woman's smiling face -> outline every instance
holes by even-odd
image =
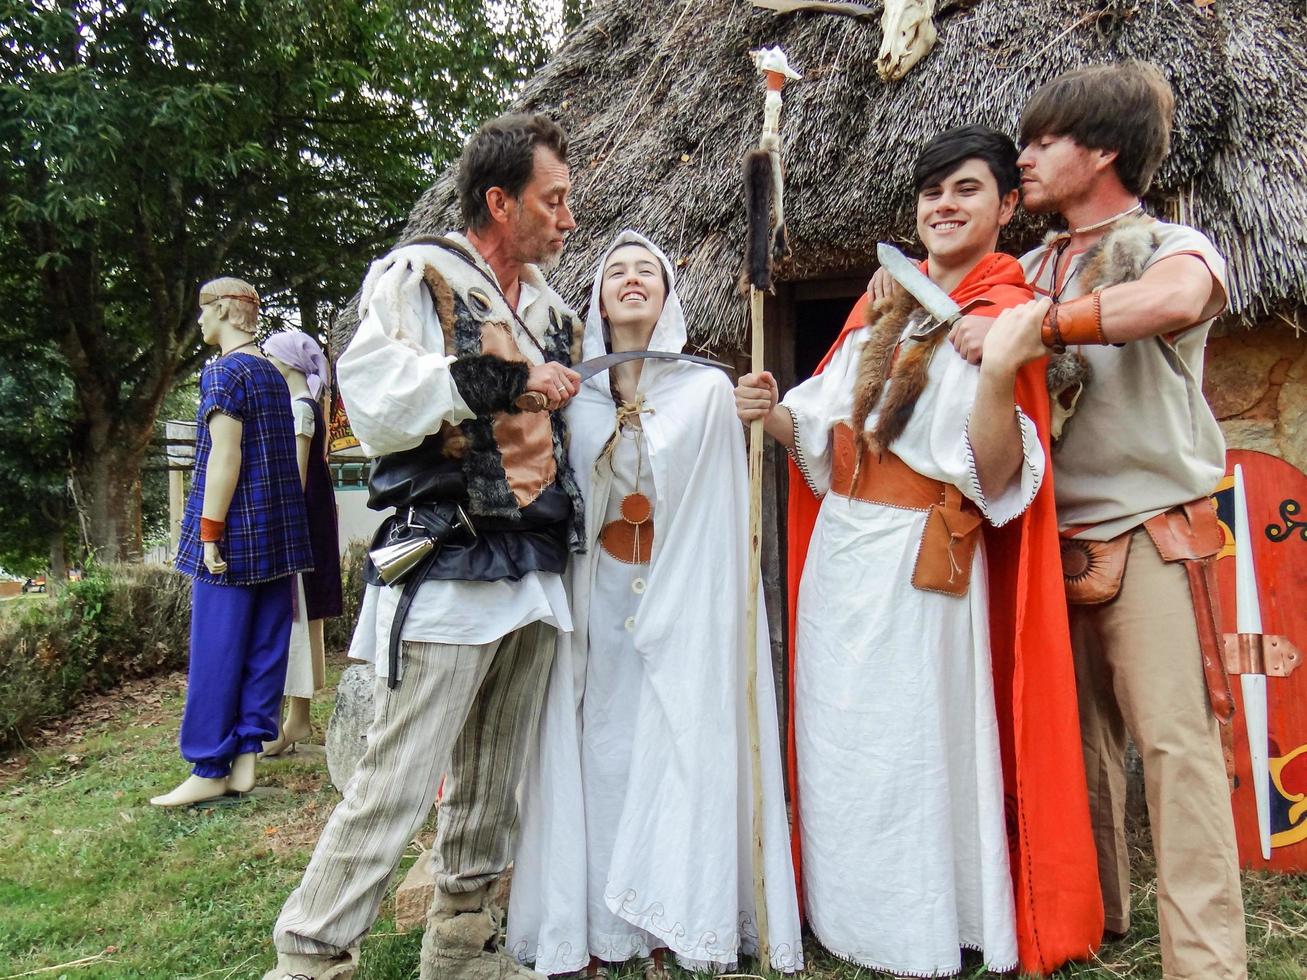
[[[621,326],[631,324],[649,326],[657,322],[665,303],[667,291],[662,267],[658,259],[649,249],[634,243],[621,245],[610,254],[605,263],[602,275],[600,292],[601,312],[612,325]]]

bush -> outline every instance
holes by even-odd
[[[110,565],[93,567],[83,580],[69,583],[54,596],[0,617],[0,751],[12,749],[40,724],[68,712],[85,696],[106,691],[123,681],[186,668],[188,662],[191,591],[191,579],[163,565]],[[325,640],[328,651],[347,650],[361,605],[366,541],[353,542],[342,559],[343,615],[326,621]]]
[[[54,597],[0,619],[0,750],[13,747],[42,722],[69,711],[83,696],[104,691],[123,681],[187,666],[190,612],[190,579],[164,566],[114,565],[95,568],[80,582],[71,582]]]

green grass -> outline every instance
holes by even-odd
[[[255,980],[274,964],[269,932],[282,903],[299,880],[320,827],[339,797],[328,783],[322,756],[298,754],[260,764],[260,784],[274,788],[274,794],[211,810],[162,811],[148,805],[147,798],[176,784],[186,773],[174,746],[181,706],[180,683],[172,679],[160,704],[134,707],[78,742],[30,752],[25,770],[0,785],[0,979],[30,974],[46,980],[96,978]],[[1303,980],[1307,973],[1307,878],[1250,874],[1245,879],[1251,974],[1255,980]],[[1059,978],[1160,978],[1152,881],[1143,841],[1138,842],[1135,924],[1129,939],[1104,947],[1099,964],[1072,966],[1058,973]],[[395,935],[389,900],[364,949],[358,980],[404,980],[418,976],[419,933]],[[827,957],[809,942],[807,975],[822,980],[869,980],[886,976]],[[327,696],[314,704],[315,729],[323,733],[332,704]],[[989,976],[974,963],[963,977]],[[614,976],[639,978],[631,967]],[[333,685],[339,664],[328,667]]]
[[[0,597],[0,616],[14,613],[31,606],[45,601],[51,597],[49,593],[22,593],[12,596]]]

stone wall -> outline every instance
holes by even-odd
[[[1282,458],[1307,473],[1307,330],[1299,332],[1277,319],[1250,330],[1236,327],[1209,340],[1203,388],[1223,431],[1229,448],[1262,451]]]

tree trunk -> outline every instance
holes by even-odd
[[[46,577],[48,592],[57,592],[66,584],[67,574],[67,566],[65,536],[64,528],[61,526],[50,535],[49,556],[49,565]]]
[[[315,340],[321,343],[319,308],[319,293],[316,283],[303,283],[295,289],[295,294],[300,316],[301,329]]]
[[[98,561],[123,561],[140,560],[142,549],[140,470],[155,420],[153,412],[147,418],[119,419],[114,425],[105,420],[96,420],[74,454],[73,467],[78,515],[87,547]]]

